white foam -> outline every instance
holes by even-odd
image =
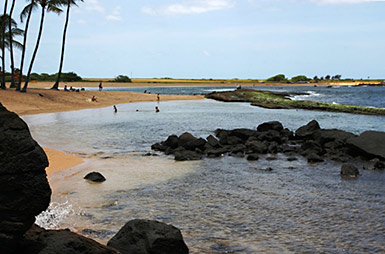
[[[60,225],[64,219],[74,212],[71,203],[70,205],[67,200],[67,202],[63,203],[52,202],[49,206],[46,211],[44,211],[37,216],[36,215],[36,219],[35,223],[39,226],[48,230],[57,229],[61,226]]]
[[[320,94],[313,91],[308,91],[304,92],[308,94],[303,95],[296,95],[289,97],[291,100],[305,100],[311,97],[322,97],[323,95],[324,94]]]

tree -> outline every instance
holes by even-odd
[[[61,5],[63,0],[36,0],[36,2],[40,5],[41,9],[41,14],[39,30],[37,39],[34,51],[33,52],[31,60],[27,74],[24,86],[21,91],[22,92],[26,92],[28,86],[30,75],[32,71],[33,66],[39,47],[44,25],[45,15],[46,11],[55,13],[59,14],[63,11],[57,6]]]
[[[293,78],[292,76],[291,81],[295,83],[307,82],[311,79],[308,78],[304,75],[299,75],[294,77]]]
[[[77,6],[76,1],[77,0],[64,0],[68,3],[66,3],[67,7],[66,15],[66,19],[64,27],[62,43],[61,56],[60,61],[58,74],[57,79],[55,83],[51,89],[55,89],[58,90],[60,81],[61,79],[62,69],[64,60],[64,56],[65,46],[66,36],[68,25],[70,13],[70,7],[73,5]],[[83,0],[79,0],[82,1],[83,3]]]
[[[326,75],[325,78],[325,80],[330,80],[330,75]]]
[[[10,51],[11,69],[11,83],[10,87],[13,88],[15,87],[15,81],[14,77],[15,73],[14,58],[13,44],[12,29],[12,17],[15,5],[15,1],[17,0],[13,0],[11,6],[11,10],[10,8],[8,27],[9,31],[11,31],[10,36],[11,36],[9,40],[10,42],[10,46],[9,51]]]
[[[277,75],[267,79],[266,81],[269,82],[286,82],[287,80],[284,74],[279,74]]]
[[[128,76],[122,75],[118,75],[114,80],[114,82],[120,82],[131,83],[132,81]]]
[[[31,0],[29,4],[24,8],[20,15],[20,19],[22,23],[25,17],[27,17],[27,18],[24,31],[24,35],[22,52],[21,56],[20,73],[20,77],[16,86],[16,90],[19,91],[20,91],[23,74],[24,61],[25,57],[26,48],[27,38],[30,20],[32,15],[32,13],[38,6],[35,0]]]
[[[4,70],[5,71],[1,73],[2,79],[3,81],[4,78],[4,83],[2,82],[2,86],[1,87],[2,89],[6,89],[5,84],[6,71],[5,66],[5,49],[9,49],[10,51],[11,45],[12,45],[17,48],[21,48],[22,47],[20,43],[14,40],[14,37],[22,34],[23,31],[17,28],[17,23],[12,19],[11,19],[9,15],[1,15],[0,18],[0,28],[2,32],[0,34],[0,45],[2,52],[4,49],[4,52],[1,58],[2,58],[3,65],[2,70]],[[11,26],[8,25],[11,24]]]
[[[4,7],[4,13],[1,19],[2,21],[1,29],[2,39],[2,43],[1,47],[2,53],[2,68],[1,83],[0,88],[5,90],[6,89],[5,76],[6,71],[5,70],[5,42],[6,38],[5,34],[6,22],[5,22],[8,0],[5,0]]]

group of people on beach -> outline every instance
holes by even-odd
[[[69,92],[76,92],[85,91],[85,88],[79,88],[81,89],[77,88],[73,88],[71,85],[69,89],[67,85],[64,86],[64,91]]]

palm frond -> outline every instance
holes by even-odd
[[[31,8],[32,8],[32,13],[38,6],[36,2],[36,1],[32,1],[31,3],[26,6],[25,6],[20,15],[20,19],[23,24],[24,19],[28,16]]]
[[[56,6],[50,3],[50,5],[49,3],[47,9],[49,12],[53,12],[59,15],[60,15],[61,12],[63,12],[63,10]]]

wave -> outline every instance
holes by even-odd
[[[52,202],[49,206],[46,211],[44,211],[37,216],[36,215],[36,219],[35,223],[39,226],[45,229],[50,230],[56,229],[60,228],[60,225],[63,221],[66,218],[71,214],[75,213],[74,212],[72,205],[68,203],[68,201],[64,203],[62,203]]]
[[[325,95],[312,91],[307,91],[305,93],[307,94],[303,95],[298,95],[290,96],[289,98],[292,100],[305,100],[309,98],[317,97],[321,97]]]

